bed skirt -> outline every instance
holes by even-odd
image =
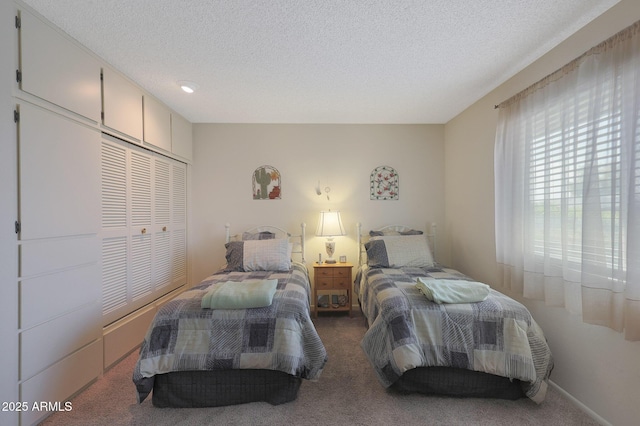
[[[224,406],[263,401],[273,405],[279,405],[296,399],[302,379],[293,376],[279,371],[267,370],[244,369],[242,370],[187,371],[167,373],[155,376],[152,398],[153,405],[157,407],[186,408]]]
[[[406,371],[390,388],[402,393],[419,393],[457,397],[468,397],[491,398],[514,400],[525,397],[521,382],[517,379],[511,380],[507,378],[486,373],[451,367],[420,367]]]

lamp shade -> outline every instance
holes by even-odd
[[[318,226],[316,232],[316,236],[322,236],[326,237],[341,236],[346,235],[341,219],[339,211],[321,211]]]

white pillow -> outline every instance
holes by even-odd
[[[392,268],[401,267],[430,267],[434,265],[434,261],[425,235],[407,235],[405,236],[378,236],[373,238],[365,244],[367,253],[368,265],[372,267]]]
[[[289,241],[285,239],[272,239],[270,240],[252,240],[244,241],[243,254],[243,267],[244,271],[285,271],[291,269],[291,253]]]

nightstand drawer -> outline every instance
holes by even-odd
[[[351,274],[351,268],[343,267],[325,267],[323,268],[317,268],[316,271],[317,276],[322,278],[325,277],[330,277],[349,278]]]
[[[339,268],[335,268],[333,269],[334,273],[334,277],[349,279],[351,275],[351,268],[345,268],[341,267]]]
[[[333,281],[333,288],[338,289],[350,289],[351,285],[350,280],[346,277],[342,278],[334,278]]]
[[[316,285],[318,290],[333,289],[350,289],[351,284],[349,279],[345,277],[346,278],[339,278],[331,277],[327,278],[319,277],[316,280]]]
[[[317,278],[316,279],[316,285],[318,290],[331,289],[335,288],[334,287],[334,283],[333,278],[325,278],[319,277]]]
[[[335,269],[333,268],[316,268],[315,273],[318,278],[322,278],[333,277]]]

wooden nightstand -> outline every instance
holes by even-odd
[[[319,312],[327,312],[346,311],[351,317],[352,291],[352,271],[353,265],[349,263],[319,264],[314,264],[314,292],[313,303],[315,303],[315,316],[317,317]],[[342,295],[346,294],[346,304],[337,307],[333,307],[331,298],[333,294],[338,295]],[[319,291],[323,294],[329,294],[328,307],[320,307],[318,301]],[[335,290],[332,295],[331,290]]]

